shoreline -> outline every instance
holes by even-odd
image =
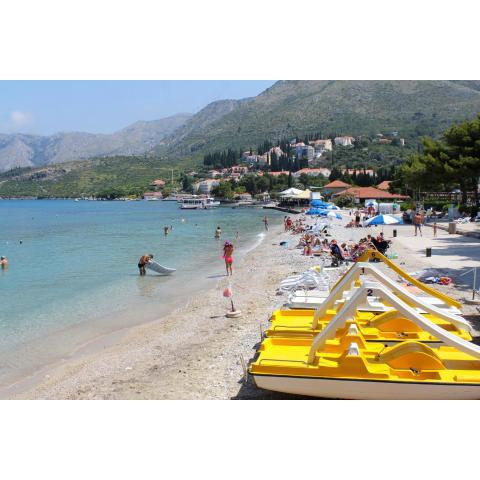
[[[166,261],[171,257],[176,259],[175,266],[179,271],[169,277],[148,274],[144,279],[138,276],[137,262],[124,255],[125,248],[120,251],[123,266],[107,274],[88,291],[89,296],[80,289],[80,295],[76,297],[77,291],[70,288],[66,293],[73,293],[73,297],[65,295],[65,305],[60,302],[54,307],[39,310],[38,318],[31,316],[35,321],[31,329],[27,323],[31,310],[24,309],[26,313],[18,318],[5,315],[10,320],[6,325],[17,337],[4,335],[0,351],[3,359],[0,371],[0,399],[38,383],[50,369],[69,362],[86,351],[105,349],[113,344],[131,328],[162,318],[185,304],[187,300],[208,288],[212,288],[224,272],[224,264],[221,258],[222,242],[214,240],[209,228],[193,229],[193,224],[207,217],[204,223],[210,224],[220,217],[225,221],[224,239],[234,237],[235,228],[239,228],[241,236],[235,243],[237,250],[236,258],[241,259],[243,255],[262,241],[263,225],[260,220],[260,213],[254,212],[240,215],[231,210],[219,215],[215,213],[186,216],[185,226],[180,224],[180,212],[175,205],[168,205],[168,209],[147,208],[140,211],[147,219],[160,213],[167,220],[174,223],[178,237],[174,234],[164,241],[163,236],[151,235],[143,244],[154,244]],[[6,286],[13,287],[16,282],[29,277],[28,272],[21,273],[21,269],[11,269],[12,279]],[[24,215],[29,229],[33,217],[37,218],[37,210],[31,211],[29,205]],[[71,215],[71,203],[60,209],[61,218]],[[184,237],[187,245],[187,252],[178,256],[178,247]],[[130,214],[131,210],[122,207],[113,211]],[[271,223],[278,223],[280,217],[271,215]],[[60,278],[69,278],[62,274],[56,277],[58,285],[62,283]],[[113,239],[118,230],[113,222]],[[45,305],[56,305],[49,298]],[[13,244],[10,238],[5,237],[6,244]],[[173,254],[168,253],[171,244]],[[43,268],[38,268],[37,272],[44,272]]]
[[[259,390],[249,381],[243,382],[243,362],[248,363],[254,355],[273,310],[282,306],[286,297],[276,295],[276,288],[281,280],[291,274],[301,272],[319,262],[314,258],[305,257],[295,248],[299,235],[285,234],[282,226],[274,225],[260,244],[236,258],[234,274],[231,278],[235,306],[244,313],[240,318],[230,319],[225,316],[229,304],[222,296],[222,292],[229,282],[227,277],[219,278],[214,285],[191,297],[186,305],[157,320],[131,328],[115,345],[68,362],[52,371],[35,386],[22,392],[12,394],[10,398],[31,399],[270,399],[298,397]],[[447,242],[454,242],[455,246],[448,248],[475,249],[467,252],[472,261],[480,262],[480,250],[460,236],[439,235],[438,240],[427,237],[414,238],[408,226],[393,226],[399,235],[393,239],[393,228],[384,226],[385,237],[394,241],[391,251],[398,253],[397,263],[408,272],[422,268],[440,268],[447,271],[453,260],[449,249],[441,257],[439,247]],[[378,233],[380,229],[345,229],[342,224],[331,228],[332,238],[347,240]],[[461,301],[468,293],[467,282],[446,286],[434,286],[439,290]],[[479,331],[478,316],[473,306],[464,305],[464,313],[474,319],[474,328]],[[424,244],[435,244],[434,257],[425,258]],[[290,245],[286,248],[279,246],[281,240],[287,240]],[[334,271],[331,277],[332,282],[340,272]],[[389,276],[396,278],[392,271],[385,269]]]
[[[76,348],[63,358],[58,358],[53,362],[43,366],[28,374],[22,376],[11,384],[0,389],[0,398],[32,398],[31,393],[36,398],[44,398],[43,396],[37,397],[34,392],[42,388],[46,382],[50,384],[62,377],[61,370],[69,370],[67,376],[71,376],[71,369],[77,367],[81,364],[87,364],[92,359],[112,349],[120,348],[138,334],[142,336],[151,328],[155,330],[170,329],[163,324],[168,323],[168,319],[181,317],[185,312],[195,308],[190,304],[199,302],[203,297],[207,297],[215,292],[218,299],[217,303],[227,305],[221,295],[227,277],[218,275],[209,275],[198,283],[197,287],[193,289],[185,305],[179,307],[179,301],[171,305],[164,314],[158,317],[116,329],[107,333],[102,333],[74,347]],[[266,236],[263,232],[257,234],[258,239],[251,239],[238,249],[236,259],[237,269],[241,270],[248,262],[247,258],[256,250],[268,242],[269,235],[280,229],[279,225],[273,224]],[[47,398],[77,398],[69,392],[68,395],[52,396]]]

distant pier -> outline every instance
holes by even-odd
[[[297,210],[292,208],[275,206],[265,206],[262,208],[267,209],[271,209],[276,210],[287,213],[296,214],[300,214],[302,213],[301,210]]]

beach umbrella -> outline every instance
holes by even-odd
[[[326,216],[328,217],[326,218],[337,219],[341,220],[342,218],[341,214],[338,213],[333,211],[329,211]]]
[[[321,215],[322,210],[318,208],[311,208],[305,213],[308,215]]]
[[[316,199],[315,199],[311,201],[311,207],[313,207],[324,208],[328,206],[328,203],[326,203],[320,200]]]
[[[304,192],[305,191],[298,189],[294,188],[290,188],[280,192],[281,197],[282,196],[293,196],[298,195]]]
[[[381,214],[383,215],[378,215],[369,219],[365,222],[365,226],[374,225],[383,225],[400,224],[403,222],[402,221],[395,217],[390,215],[385,215]]]

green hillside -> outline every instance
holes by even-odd
[[[86,161],[72,162],[35,169],[18,169],[0,175],[0,197],[36,196],[41,197],[77,197],[95,195],[100,195],[107,192],[117,192],[123,195],[140,194],[146,190],[153,179],[161,178],[167,181],[171,178],[173,167],[174,171],[174,177],[178,177],[181,171],[192,166],[192,159],[183,159],[173,164],[163,159],[151,157],[118,157],[97,159]]]
[[[291,138],[317,132],[324,137],[332,135],[363,135],[368,143],[368,149],[359,148],[334,151],[336,161],[352,166],[371,166],[377,168],[402,163],[408,154],[415,151],[421,135],[438,136],[454,122],[475,117],[480,110],[480,81],[280,81],[254,98],[213,102],[191,117],[153,149],[151,156],[120,156],[16,170],[0,175],[0,196],[70,196],[97,195],[109,189],[127,193],[143,192],[153,178],[170,178],[172,166],[180,173],[184,169],[200,164],[204,154],[215,150],[232,148],[236,151],[256,146],[268,139],[274,141],[283,137]],[[396,132],[408,141],[405,148],[377,146],[369,141],[379,133],[386,134]]]
[[[256,145],[266,139],[275,140],[283,136],[287,137],[320,131],[325,135],[335,134],[368,135],[396,131],[403,137],[415,141],[422,135],[438,135],[453,122],[475,116],[480,110],[480,93],[479,82],[471,81],[280,81],[256,97],[236,104],[232,110],[214,121],[206,124],[196,121],[197,113],[182,127],[185,132],[187,125],[195,124],[196,128],[189,128],[188,133],[179,137],[174,135],[167,138],[162,151],[173,153],[188,154],[226,148],[242,148]]]

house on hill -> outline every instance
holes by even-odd
[[[308,143],[315,149],[315,153],[321,154],[325,151],[332,151],[332,143],[331,139],[321,139],[317,140],[311,141]]]
[[[292,173],[292,176],[296,178],[300,177],[300,175],[304,174],[309,176],[316,177],[320,175],[322,175],[327,178],[331,175],[331,170],[327,168],[303,168],[294,173]]]
[[[364,174],[368,175],[371,177],[373,177],[375,173],[373,169],[342,169],[342,173],[343,175],[347,174],[351,176],[355,175]]]
[[[160,179],[155,179],[157,180],[152,181],[150,185],[149,186],[155,190],[158,190],[163,188],[164,186],[165,188],[165,181],[164,181]]]
[[[194,184],[194,191],[199,194],[210,194],[211,190],[215,187],[219,185],[220,185],[220,181],[215,179],[207,179]]]
[[[336,146],[352,146],[355,141],[355,138],[351,136],[339,136],[341,137],[336,137],[334,138],[334,142]]]

